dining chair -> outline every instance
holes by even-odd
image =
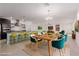
[[[68,35],[66,33],[64,36],[65,42],[69,41],[68,40]]]
[[[65,43],[64,38],[62,38],[55,41],[50,42],[52,43],[52,47],[53,47],[58,49],[60,53],[60,57],[63,53],[64,43]]]
[[[27,38],[27,34],[24,33],[23,36],[23,40],[26,40]]]
[[[26,32],[27,36],[27,40],[31,40],[30,39],[31,32]]]
[[[17,34],[15,33],[11,33],[10,38],[10,44],[16,43],[17,38]]]
[[[69,47],[68,42],[69,42],[69,38],[67,34],[66,34],[63,36],[64,38],[65,43],[64,47],[64,52],[66,49],[67,48]]]
[[[23,35],[23,40],[28,40],[28,35],[29,37],[28,33],[24,32]]]
[[[31,46],[32,48],[32,44],[35,44],[36,48],[38,48],[40,44],[41,42],[42,44],[42,40],[39,40],[32,36],[30,36]]]
[[[49,35],[51,35],[55,32],[53,31],[47,31],[48,36]]]
[[[23,40],[23,37],[21,33],[18,33],[17,38],[18,42],[19,42]]]
[[[21,32],[20,35],[21,41],[26,39],[26,33],[25,32]]]
[[[63,35],[65,34],[65,31],[63,29],[61,32],[58,32]]]

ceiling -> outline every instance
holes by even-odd
[[[54,18],[51,20],[56,22],[59,21],[65,21],[69,20],[68,23],[69,21],[72,22],[75,18],[76,20],[77,13],[79,6],[79,4],[77,3],[50,3],[49,5],[46,3],[0,3],[0,16],[3,17],[9,17],[14,16],[12,17],[21,19],[23,16],[25,20],[27,20],[32,21],[36,23],[37,21],[37,23],[42,22],[44,22],[46,17],[48,17],[48,10],[49,8],[51,12],[51,16]]]

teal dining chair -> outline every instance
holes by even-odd
[[[18,41],[17,42],[23,41],[22,40],[22,35],[19,33],[17,36]]]
[[[65,42],[67,42],[68,38],[68,35],[64,33],[66,32],[63,30],[59,33],[64,37]]]
[[[36,38],[30,37],[31,41],[31,42],[36,43],[37,39],[36,41]]]
[[[66,43],[68,39],[68,35],[66,34],[65,33],[64,38],[64,39]]]
[[[64,38],[65,43],[64,48],[64,52],[66,49],[67,47],[68,49],[68,44],[69,38],[67,34],[66,34],[63,36]]]
[[[65,41],[63,37],[62,38],[55,41],[50,42],[52,43],[52,47],[59,49],[60,55],[64,54],[63,53],[63,50],[61,50],[65,47],[64,46]]]
[[[65,31],[63,29],[61,32],[58,32],[63,35],[65,34]]]
[[[30,36],[31,46],[32,48],[32,43],[34,43],[36,47],[37,49],[39,45],[41,42],[42,44],[42,40],[39,40],[34,37]]]

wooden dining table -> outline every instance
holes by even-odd
[[[57,40],[55,39],[59,36],[55,34],[50,35],[46,34],[42,34],[44,35],[36,35],[34,36],[38,39],[43,39],[48,41],[48,53],[50,57],[51,53],[50,54],[51,50],[51,41],[53,40]]]

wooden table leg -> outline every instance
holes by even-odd
[[[51,50],[50,45],[50,41],[48,39],[48,53],[50,57],[50,53],[51,51],[50,48]]]

